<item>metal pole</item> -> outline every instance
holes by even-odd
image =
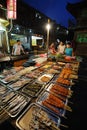
[[[47,27],[47,58],[48,60],[48,56],[49,44],[49,27]],[[50,21],[48,18],[48,26],[50,22]]]

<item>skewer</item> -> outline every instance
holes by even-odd
[[[63,124],[61,124],[59,125],[65,128],[68,128],[68,126]]]
[[[72,112],[71,106],[70,108],[68,105],[65,105],[64,108],[69,111]]]
[[[72,110],[69,106],[64,104],[62,100],[59,99],[55,96],[51,94],[50,94],[48,99],[46,99],[47,103],[51,103],[50,104],[60,108],[62,108],[69,111],[73,111]]]
[[[56,126],[57,124],[58,123],[54,123],[54,122],[49,125],[46,125],[46,123],[41,120],[42,118],[43,116],[45,120],[45,118],[46,118],[44,114],[41,113],[41,109],[39,109],[36,114],[34,112],[33,115],[34,116],[38,118],[38,122],[41,122],[39,123],[44,124],[47,128],[51,130],[52,127],[57,130],[61,130]],[[39,113],[42,117],[38,117],[40,116],[38,115]],[[29,125],[33,127],[35,126],[32,126],[32,124]],[[51,121],[51,120],[50,119],[50,121]],[[56,124],[56,125],[55,126],[55,124]]]

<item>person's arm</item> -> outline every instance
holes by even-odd
[[[23,47],[21,45],[21,49],[23,53],[24,55],[25,53]]]
[[[76,56],[74,54],[73,48],[72,51],[72,56]]]
[[[13,45],[12,52],[12,56],[14,53],[14,47]]]

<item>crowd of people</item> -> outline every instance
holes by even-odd
[[[56,49],[55,47],[55,43],[52,43],[49,47],[49,54],[54,54],[52,55],[59,54],[67,56],[74,56],[73,49],[72,45],[70,41],[65,44],[64,42],[60,41],[58,46],[57,47]]]
[[[58,45],[56,46],[57,45],[53,42],[50,44],[48,52],[50,52],[48,53],[54,55],[59,54],[67,56],[74,56],[73,48],[71,42],[70,41],[65,44],[63,41],[60,41]],[[25,54],[25,51],[22,45],[20,40],[16,40],[18,41],[13,45],[12,54],[13,55],[18,55]]]

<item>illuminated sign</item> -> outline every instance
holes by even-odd
[[[10,19],[16,19],[17,17],[17,16],[16,9],[17,11],[16,7],[17,5],[16,4],[16,0],[7,0],[7,18]]]
[[[87,32],[84,33],[83,31],[81,34],[80,32],[77,36],[76,41],[80,43],[87,43]]]

